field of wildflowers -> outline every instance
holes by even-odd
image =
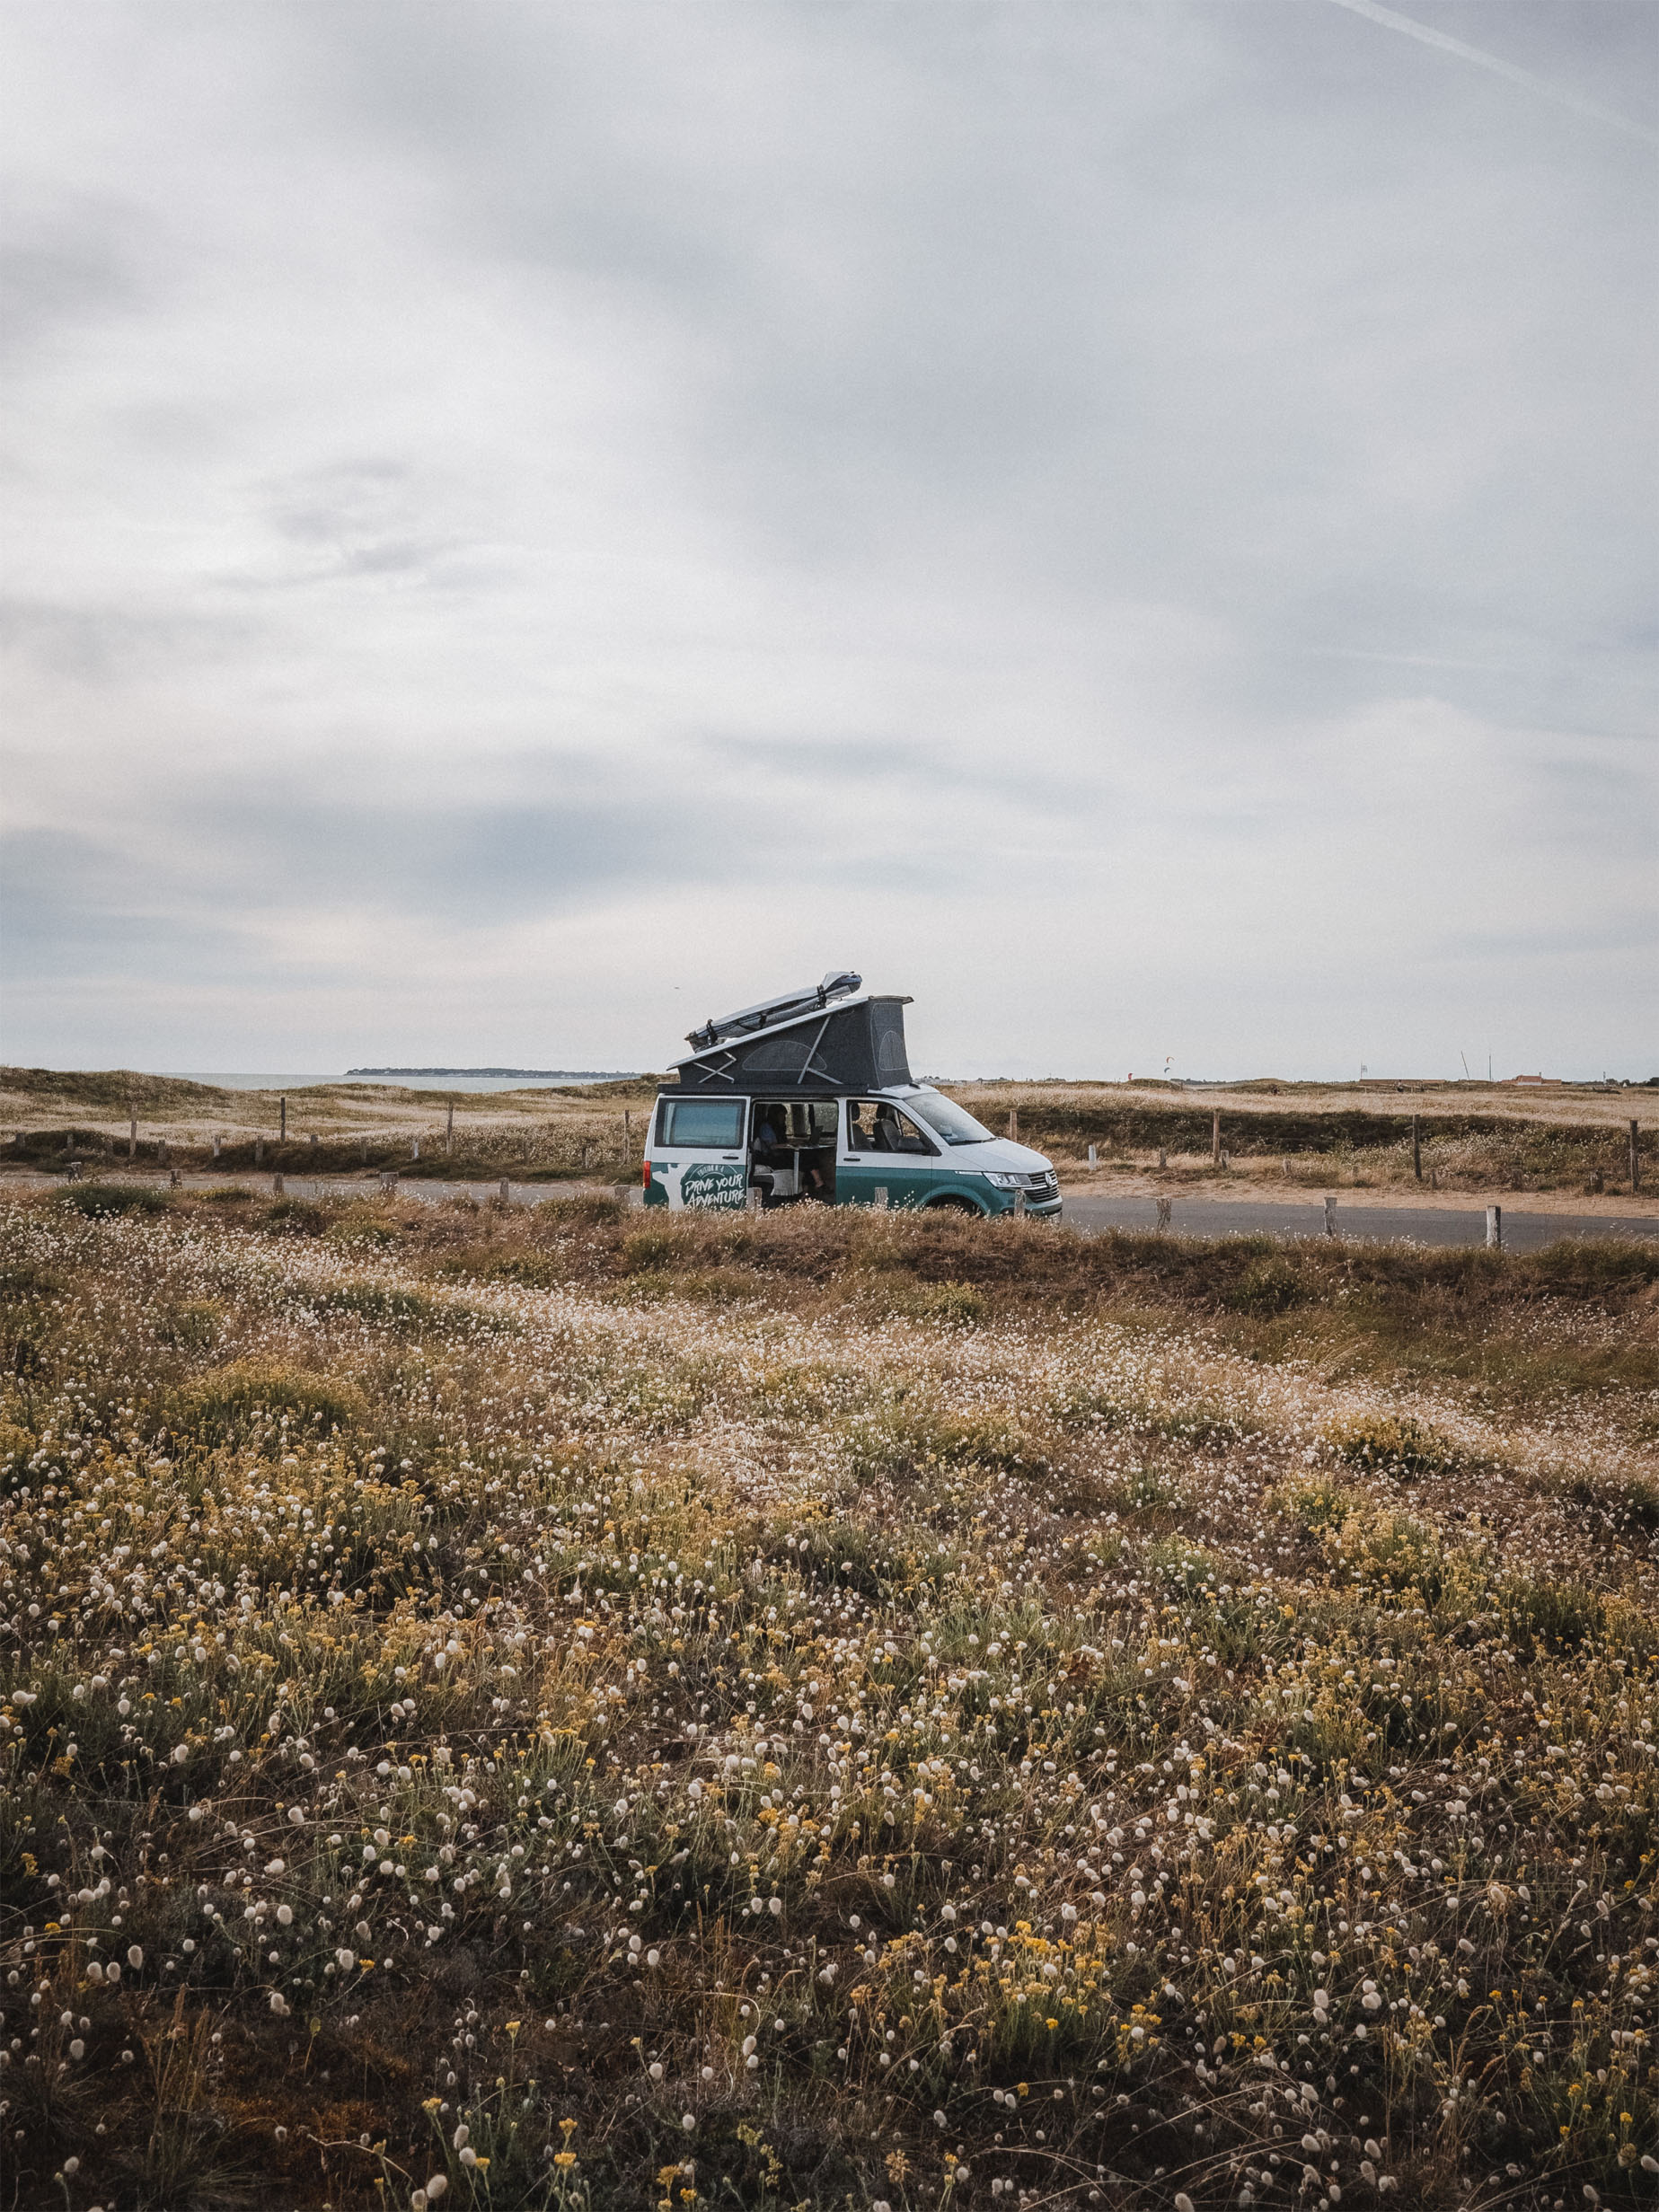
[[[84,1185],[0,1207],[0,2203],[66,2207],[754,2208],[1505,2206],[1659,2203],[1659,1251],[1601,1245],[1531,1256],[1080,1238],[1038,1225],[822,1213],[647,1221],[604,1200],[497,1208],[189,1199]]]

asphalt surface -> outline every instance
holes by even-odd
[[[1327,1230],[1323,1200],[1309,1203],[1210,1201],[1176,1197],[1171,1203],[1170,1232],[1205,1238],[1266,1234],[1287,1238],[1323,1237]],[[1341,1238],[1361,1241],[1404,1240],[1433,1246],[1485,1246],[1487,1229],[1486,1209],[1468,1211],[1433,1208],[1345,1207],[1337,1201],[1335,1232]],[[1564,1238],[1659,1237],[1659,1219],[1513,1212],[1502,1208],[1502,1239],[1505,1248],[1523,1252],[1540,1249]],[[1063,1219],[1088,1234],[1113,1229],[1145,1231],[1157,1229],[1157,1201],[1149,1197],[1066,1196]]]

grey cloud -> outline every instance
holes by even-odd
[[[71,341],[91,326],[137,313],[153,291],[141,269],[136,234],[140,227],[132,207],[77,194],[72,189],[31,189],[14,176],[0,202],[0,358],[18,360]]]
[[[211,977],[322,976],[307,917],[350,911],[537,963],[552,923],[616,1009],[655,974],[666,903],[678,962],[741,965],[755,921],[846,901],[941,994],[939,1057],[968,1063],[971,1025],[999,991],[1056,1064],[1161,1057],[1178,1024],[1254,1044],[1249,1009],[1276,1009],[1266,1056],[1304,1066],[1348,992],[1410,1046],[1423,1030],[1425,970],[1512,980],[1585,1053],[1628,1009],[1583,950],[1569,990],[1536,945],[1637,939],[1655,803],[1652,499],[1634,455],[1651,412],[1653,157],[1528,89],[1332,6],[1240,8],[1209,0],[938,11],[774,0],[581,10],[415,4],[201,13],[159,0],[137,32],[89,44],[54,10],[19,10],[25,215],[11,225],[22,302],[8,398],[17,448],[12,645],[27,806],[69,842],[23,848],[13,962],[125,979],[135,943]],[[1408,13],[1593,106],[1628,104],[1654,60],[1651,14],[1551,0],[1408,0]],[[592,1053],[626,1060],[647,1046],[596,1035]]]

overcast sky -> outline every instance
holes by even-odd
[[[1655,669],[1659,10],[1641,0],[681,0],[677,5],[43,0],[4,7],[4,1058],[61,1066],[327,1071],[355,1062],[660,1067],[695,1019],[843,965],[912,995],[912,1063],[932,1072],[1426,1074],[1659,1071],[1659,675]]]

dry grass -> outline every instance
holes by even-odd
[[[1659,1991],[1655,1254],[1600,1245],[1531,1257],[1078,1238],[1033,1224],[825,1214],[641,1221],[609,1204],[89,1207],[83,1196],[0,1209],[0,1431],[5,2136],[11,2201],[70,2206],[887,2207],[1291,2203],[1531,2206],[1652,2195]]]
[[[1390,1097],[1355,1086],[1252,1086],[1227,1093],[1173,1094],[1159,1086],[1051,1084],[964,1087],[953,1093],[987,1124],[1001,1132],[1013,1111],[1022,1139],[1046,1151],[1073,1177],[1095,1145],[1104,1177],[1143,1176],[1166,1154],[1162,1188],[1213,1179],[1213,1116],[1222,1116],[1222,1145],[1234,1173],[1257,1181],[1265,1174],[1294,1188],[1438,1188],[1462,1193],[1568,1192],[1582,1195],[1629,1193],[1628,1121],[1643,1123],[1645,1176],[1650,1194],[1656,1181],[1654,1094],[1646,1088],[1613,1093],[1594,1089],[1531,1096],[1483,1088],[1470,1095],[1448,1088]],[[1413,1115],[1419,1120],[1422,1184],[1416,1181],[1412,1139]]]
[[[1484,1087],[1442,1087],[1402,1096],[1357,1086],[1260,1085],[1191,1095],[1158,1084],[951,1084],[948,1089],[999,1133],[1017,1113],[1020,1137],[1048,1153],[1074,1185],[1094,1144],[1104,1185],[1154,1177],[1160,1190],[1213,1184],[1212,1112],[1221,1111],[1230,1168],[1221,1186],[1276,1182],[1294,1190],[1346,1188],[1478,1193],[1551,1192],[1604,1197],[1629,1194],[1628,1119],[1646,1117],[1646,1205],[1658,1181],[1651,1090],[1522,1094]],[[396,1168],[406,1177],[558,1181],[588,1176],[626,1180],[637,1168],[657,1078],[552,1089],[471,1095],[368,1083],[319,1085],[287,1094],[287,1141],[279,1141],[280,1097],[114,1071],[88,1074],[0,1069],[0,1166],[63,1171],[72,1150],[114,1173],[131,1156],[136,1166],[345,1176]],[[1424,1184],[1414,1180],[1409,1122],[1421,1115]]]

